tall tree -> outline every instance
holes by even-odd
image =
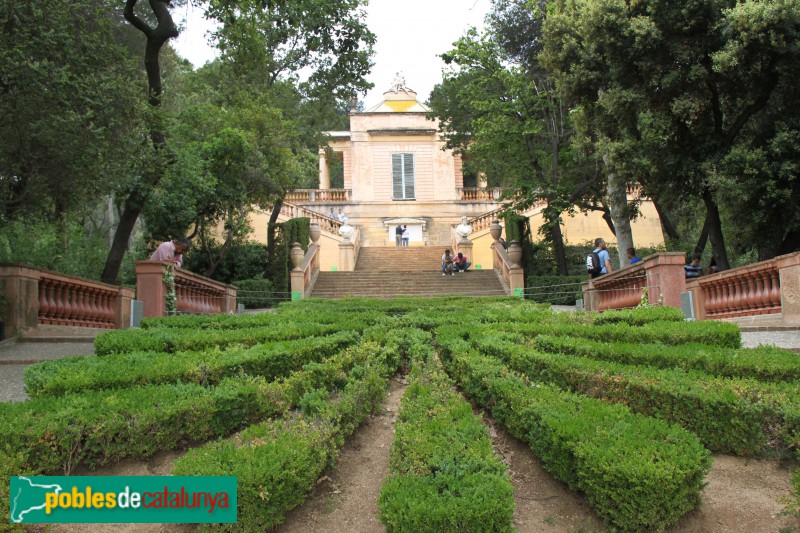
[[[63,221],[67,214],[95,208],[97,199],[111,193],[114,179],[135,169],[142,154],[139,140],[144,124],[143,107],[135,81],[136,71],[125,49],[116,39],[114,18],[109,3],[85,0],[76,0],[67,8],[59,1],[20,2],[0,0],[0,122],[4,125],[0,130],[0,215],[12,218],[28,213],[44,214],[51,220]]]
[[[702,198],[708,235],[718,267],[729,267],[720,207],[723,172],[737,168],[730,156],[758,145],[764,147],[778,130],[781,118],[789,132],[797,129],[781,111],[795,94],[798,80],[797,50],[800,6],[796,0],[775,2],[765,1],[702,0],[678,5],[662,0],[648,0],[632,3],[621,0],[564,0],[548,5],[543,61],[558,77],[560,83],[598,117],[595,132],[615,132],[606,138],[615,169],[628,180],[639,179],[649,193],[675,202],[690,198]],[[772,182],[792,197],[794,186],[785,177]],[[766,211],[781,210],[778,194],[764,206]],[[727,179],[741,186],[745,183],[727,173]]]
[[[466,165],[487,173],[491,181],[513,188],[517,208],[524,209],[541,200],[547,203],[544,212],[545,224],[539,231],[553,244],[559,274],[567,274],[568,270],[561,227],[561,216],[590,196],[596,183],[593,176],[585,180],[578,176],[574,159],[567,153],[572,129],[566,110],[545,73],[519,51],[510,54],[500,47],[492,31],[480,36],[473,28],[466,36],[455,43],[455,48],[442,56],[446,63],[456,66],[433,91],[430,102],[433,115],[440,119],[440,129],[449,147],[465,156]]]

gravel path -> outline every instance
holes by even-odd
[[[791,330],[789,331],[769,331],[747,332],[742,332],[742,343],[743,347],[748,348],[756,347],[760,345],[773,345],[784,348],[800,349],[800,330]]]
[[[49,360],[78,355],[92,355],[94,351],[93,343],[79,343],[75,342],[57,343],[40,343],[24,342],[22,343],[11,343],[0,346],[0,402],[22,401],[28,399],[23,383],[23,375],[25,367],[35,362]]]

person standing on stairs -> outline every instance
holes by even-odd
[[[395,237],[396,247],[400,247],[402,244],[402,239],[403,229],[402,225],[398,224],[395,229]]]
[[[407,225],[403,225],[402,238],[402,245],[406,247],[409,246],[410,234]]]
[[[455,274],[454,259],[451,253],[450,249],[446,249],[442,257],[442,275],[445,276],[448,272],[451,276]]]

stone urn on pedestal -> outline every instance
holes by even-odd
[[[290,257],[294,270],[300,270],[300,266],[302,263],[305,254],[299,242],[294,242],[290,251]]]
[[[492,222],[492,223],[489,227],[491,236],[495,242],[499,241],[502,234],[502,226],[496,217]]]
[[[310,224],[309,233],[311,241],[316,244],[320,237],[321,233],[321,229],[319,223],[313,220]]]
[[[513,265],[519,266],[522,258],[522,248],[516,240],[513,240],[510,244],[508,248],[508,255]]]

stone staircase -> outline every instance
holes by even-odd
[[[435,296],[440,295],[501,296],[505,295],[502,285],[493,270],[475,270],[471,269],[467,272],[444,276],[441,275],[441,257],[445,247],[368,247],[361,249],[354,272],[320,272],[312,292],[311,297],[328,298],[341,298],[347,296],[357,296],[383,298],[389,298],[397,296]]]

